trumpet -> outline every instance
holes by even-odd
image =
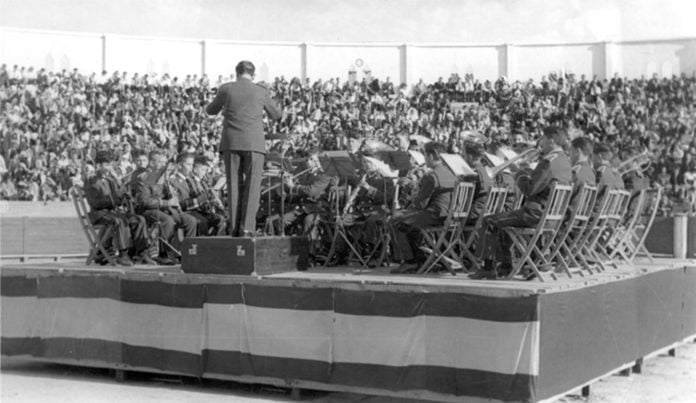
[[[647,149],[644,152],[629,158],[626,160],[620,163],[617,169],[620,175],[622,176],[634,171],[644,171],[648,169],[652,163],[652,158]]]

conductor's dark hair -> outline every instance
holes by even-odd
[[[425,154],[429,154],[435,157],[435,159],[439,160],[440,158],[440,154],[444,153],[448,152],[447,151],[446,147],[442,144],[438,142],[429,142],[425,144],[424,148],[424,152]]]
[[[253,76],[255,73],[255,67],[253,63],[249,61],[245,60],[243,60],[238,63],[235,69],[237,76],[240,76],[244,74],[249,74]]]
[[[593,152],[593,142],[590,138],[586,137],[577,137],[571,141],[571,147],[575,149],[580,150],[583,154],[587,156],[591,156]]]

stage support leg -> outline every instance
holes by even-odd
[[[640,359],[637,359],[632,369],[632,372],[637,374],[641,374],[642,372],[642,370],[643,358],[638,358]]]
[[[668,350],[668,355],[671,357],[676,357],[676,348],[671,348],[673,349]]]
[[[302,398],[302,389],[300,388],[292,388],[290,392],[290,396],[292,400],[297,401],[301,400]]]
[[[590,395],[590,385],[586,385],[582,387],[581,392],[581,396],[584,398],[588,398]]]
[[[125,370],[121,370],[117,369],[115,370],[114,371],[114,376],[116,381],[120,383],[121,383],[125,382],[126,376],[126,372]]]

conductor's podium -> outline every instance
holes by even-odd
[[[212,274],[249,275],[263,275],[288,272],[307,269],[309,265],[308,242],[307,237],[286,237],[200,237],[188,238],[184,240],[181,247],[182,259],[182,270],[186,273]]]

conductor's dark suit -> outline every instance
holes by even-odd
[[[206,108],[207,114],[214,115],[221,111],[224,117],[222,134],[219,149],[225,164],[230,214],[230,227],[232,236],[243,235],[244,231],[254,232],[256,215],[259,205],[261,183],[265,150],[263,123],[263,110],[274,120],[280,118],[281,114],[276,104],[271,98],[268,90],[243,77],[239,77],[237,81],[223,84],[218,89],[216,97]]]

